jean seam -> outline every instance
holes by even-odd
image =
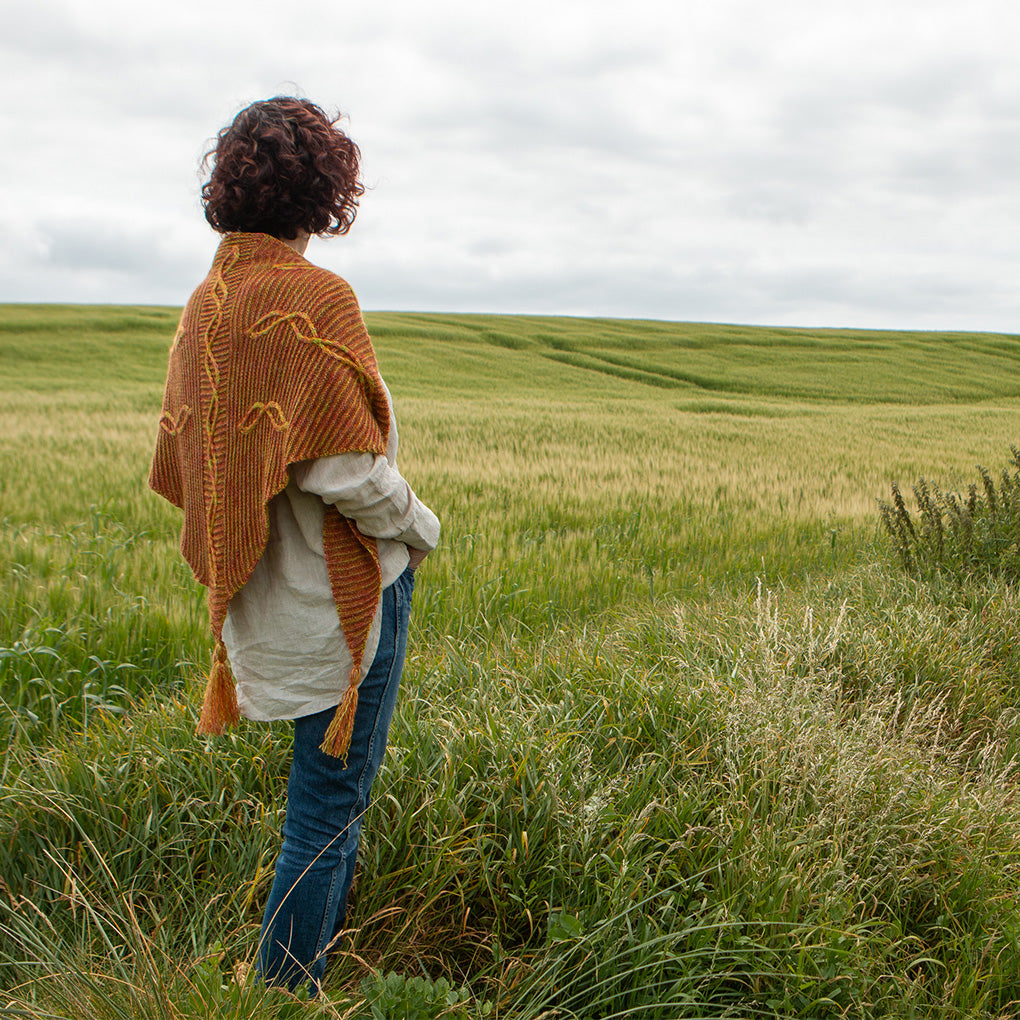
[[[382,695],[379,699],[376,710],[376,715],[373,723],[365,762],[358,781],[358,803],[364,799],[363,786],[365,774],[368,770],[372,761],[378,735],[379,716],[386,701],[386,697],[393,679],[394,669],[398,660],[397,647],[401,626],[401,617],[403,598],[399,586],[394,585],[394,621],[392,646],[393,652]]]
[[[375,717],[373,721],[365,758],[358,776],[356,800],[348,816],[347,827],[348,833],[360,819],[361,812],[357,809],[364,799],[364,779],[371,766],[372,758],[378,734],[379,717],[386,699],[386,694],[392,681],[394,669],[397,661],[396,646],[400,630],[400,614],[401,602],[398,585],[394,585],[393,590],[395,607],[392,645],[393,649],[392,656],[382,694],[377,702]]]
[[[319,959],[325,950],[329,940],[332,936],[332,932],[328,931],[327,918],[331,916],[330,912],[335,894],[338,887],[337,872],[341,864],[346,865],[346,859],[342,856],[336,866],[330,870],[330,883],[327,895],[319,934],[316,941],[316,948],[312,963]]]

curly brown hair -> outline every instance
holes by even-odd
[[[319,235],[347,234],[357,213],[358,198],[365,192],[359,177],[360,150],[336,124],[340,117],[331,120],[319,106],[307,100],[280,96],[246,106],[218,135],[216,145],[204,156],[203,168],[213,161],[213,170],[201,193],[207,221],[219,232],[264,232],[283,239],[293,239],[302,231]]]

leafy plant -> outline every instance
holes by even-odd
[[[911,514],[897,485],[892,485],[892,503],[879,501],[881,522],[903,567],[908,571],[926,575],[936,573],[958,577],[996,575],[1012,580],[1020,579],[1020,450],[1011,446],[1012,459],[999,475],[998,487],[988,469],[979,466],[980,484],[970,484],[966,498],[959,494],[942,492],[937,485],[922,478],[912,487],[917,506],[916,517]]]
[[[446,1020],[468,1020],[471,995],[466,987],[454,988],[444,977],[433,981],[426,977],[407,976],[391,972],[385,975],[374,974],[361,982],[360,989],[366,1000],[367,1014],[373,1020],[435,1020],[441,1016]],[[481,1015],[487,1015],[492,1011],[491,1002],[482,1004]]]

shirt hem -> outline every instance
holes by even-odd
[[[239,705],[240,715],[249,720],[259,722],[271,722],[296,719],[321,712],[327,709],[336,707],[342,699],[342,693],[304,703],[300,709],[296,710],[292,708],[282,709],[278,713],[244,704]]]

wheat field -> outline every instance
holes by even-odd
[[[646,1017],[1011,1017],[1020,1003],[1020,809],[1017,805],[1017,591],[1001,580],[921,581],[901,572],[877,527],[876,500],[924,475],[950,491],[1003,462],[1020,434],[1020,340],[1014,336],[777,329],[621,320],[381,313],[366,316],[400,424],[402,471],[444,522],[442,545],[420,571],[403,692],[366,830],[350,922],[318,1004],[266,992],[247,976],[280,833],[289,736],[286,724],[248,724],[214,742],[194,738],[195,705],[210,649],[202,594],[176,553],[177,514],[144,487],[175,308],[31,306],[0,307],[0,721],[7,729],[0,790],[0,1014],[36,1017]]]

